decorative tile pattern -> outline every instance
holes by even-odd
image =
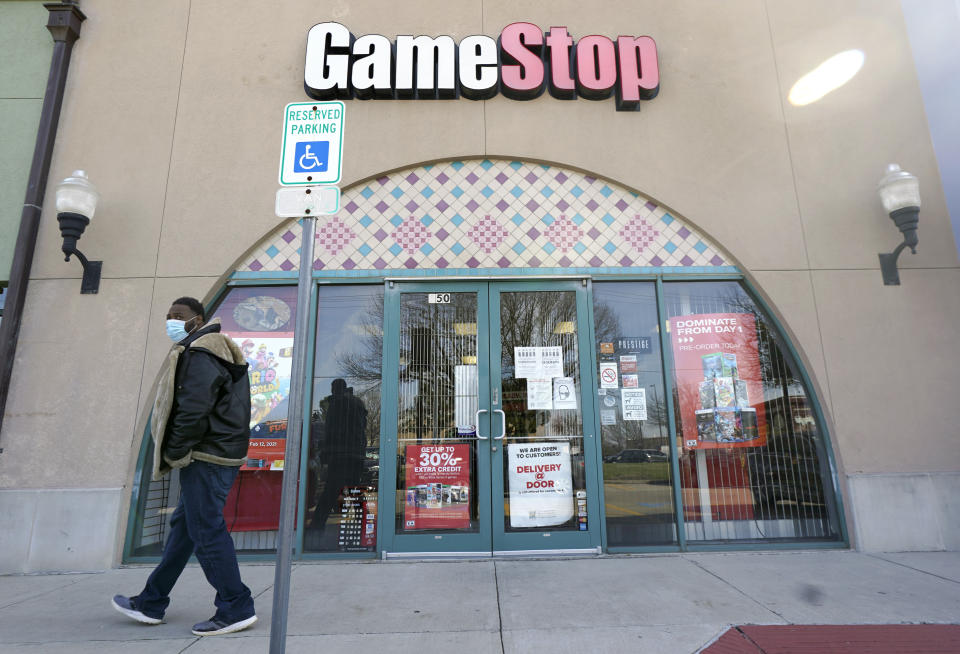
[[[356,237],[355,233],[335,216],[321,227],[316,235],[317,244],[331,255],[337,255]]]
[[[731,265],[708,238],[649,199],[613,183],[562,167],[507,160],[474,159],[448,162],[408,169],[355,185],[344,191],[339,214],[319,218],[314,270],[333,275],[338,271],[382,273],[389,271],[421,271],[528,268],[588,268],[681,267],[700,270]],[[299,262],[300,231],[294,220],[284,224],[266,238],[238,268],[237,272],[264,273],[295,270]]]

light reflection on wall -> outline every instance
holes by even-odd
[[[851,80],[861,69],[866,58],[863,51],[852,49],[837,54],[829,58],[814,69],[801,77],[793,86],[790,91],[788,97],[789,102],[795,106],[802,106],[810,104],[819,100],[832,91],[842,86]]]

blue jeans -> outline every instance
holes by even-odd
[[[217,608],[215,618],[231,623],[247,619],[255,614],[254,605],[250,590],[242,583],[234,546],[223,516],[223,510],[228,493],[239,471],[238,467],[224,466],[201,461],[195,461],[180,470],[181,493],[178,504],[171,518],[169,535],[159,564],[150,575],[143,590],[135,599],[137,609],[149,617],[162,618],[170,601],[169,594],[191,556],[195,553],[208,582],[216,591],[215,604]]]

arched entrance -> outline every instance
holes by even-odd
[[[700,546],[765,546],[781,542],[835,543],[844,541],[827,436],[810,386],[787,341],[721,249],[689,223],[650,199],[612,182],[561,166],[497,159],[474,159],[411,167],[356,184],[344,192],[339,214],[318,220],[313,297],[313,394],[301,464],[298,553],[382,553],[387,555],[696,549]],[[215,313],[250,356],[254,414],[251,453],[225,512],[240,551],[261,552],[274,548],[286,416],[284,354],[292,346],[299,233],[294,221],[279,227],[241,260]],[[150,556],[163,540],[163,514],[149,512],[176,497],[175,481],[143,483],[133,503],[126,558]]]

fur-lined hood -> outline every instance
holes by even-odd
[[[221,360],[236,379],[246,374],[246,362],[241,349],[230,337],[220,333],[220,318],[214,318],[195,333],[171,347],[160,370],[151,419],[151,435],[154,446],[152,476],[154,480],[159,479],[170,471],[171,467],[163,458],[163,445],[174,397],[178,361],[187,348],[206,351]]]

